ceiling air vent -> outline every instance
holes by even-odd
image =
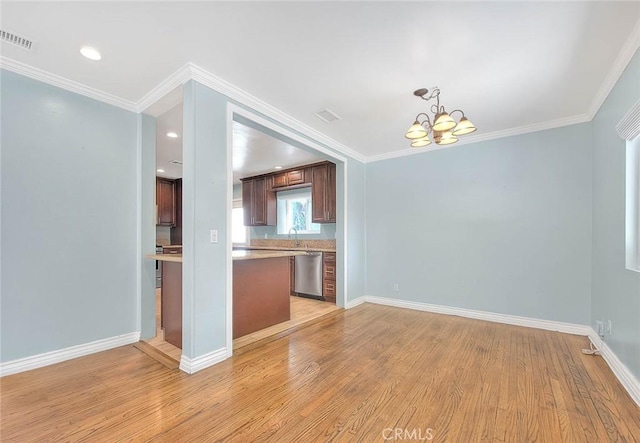
[[[183,164],[183,162],[179,160],[173,160],[168,162],[171,164],[182,166]]]
[[[325,109],[314,114],[324,122],[329,123],[341,119],[339,116],[332,111],[328,109]]]
[[[28,51],[32,51],[35,50],[36,44],[33,40],[12,32],[4,30],[0,30],[0,40],[21,48]]]

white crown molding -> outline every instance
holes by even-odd
[[[138,101],[134,102],[103,92],[85,85],[8,58],[0,55],[0,67],[55,86],[125,109],[140,113],[174,89],[190,80],[194,80],[225,95],[235,101],[281,123],[338,152],[361,162],[366,163],[429,152],[454,146],[431,146],[424,148],[409,148],[371,156],[366,156],[340,143],[272,106],[221,78],[192,63],[187,63],[161,82]],[[613,65],[586,113],[569,117],[489,133],[473,135],[460,140],[455,147],[468,144],[508,137],[582,123],[591,121],[602,105],[640,46],[640,21],[639,19],[628,39],[620,51]]]
[[[338,152],[366,164],[367,158],[358,152],[338,142],[318,131],[270,105],[245,91],[201,68],[194,64],[190,63],[191,71],[191,79],[221,93],[245,106],[246,106],[294,130],[303,134],[320,143],[325,145]]]
[[[28,357],[7,362],[0,363],[0,376],[4,376],[26,371],[50,365],[94,353],[137,342],[140,340],[140,331],[130,333],[91,342]]]
[[[182,85],[191,79],[191,68],[189,63],[187,63],[161,82],[155,87],[141,98],[136,104],[136,109],[138,113],[142,113],[150,106],[164,97],[174,89],[177,87]]]
[[[640,406],[640,382],[628,368],[616,355],[606,343],[599,337],[594,329],[590,328],[589,338],[596,347],[596,348],[600,350],[602,356],[614,374],[638,406]]]
[[[137,112],[137,107],[134,102],[127,100],[66,78],[0,55],[0,68],[64,89],[123,109],[130,111]]]
[[[464,136],[454,145],[441,146],[434,144],[429,145],[423,148],[409,148],[368,157],[367,163],[423,153],[428,153],[433,151],[466,145],[502,138],[514,136],[578,124],[588,122],[591,120],[587,114],[582,114],[575,116],[527,125],[515,128],[468,136]]]
[[[189,374],[192,374],[206,368],[225,360],[231,356],[226,347],[225,347],[192,359],[182,355],[180,362],[179,369]]]
[[[593,119],[623,73],[634,55],[640,47],[640,18],[636,24],[629,37],[621,49],[614,63],[600,88],[593,99],[588,111],[589,122]]]

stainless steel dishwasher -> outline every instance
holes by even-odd
[[[301,255],[295,256],[295,281],[294,290],[301,296],[319,299],[322,299],[323,265],[322,256],[322,252],[309,252],[305,255]]]

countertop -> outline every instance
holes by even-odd
[[[234,250],[232,253],[233,260],[245,260],[258,259],[275,258],[295,256],[300,255],[304,255],[306,254],[305,250]],[[145,256],[145,258],[155,260],[171,262],[182,262],[182,254],[150,254]]]
[[[336,252],[336,249],[311,248],[301,247],[286,247],[264,246],[253,246],[249,245],[245,246],[240,245],[238,246],[232,246],[237,250],[241,249],[246,250],[261,250],[282,251],[286,251],[319,252]]]
[[[182,254],[147,254],[149,255],[145,255],[145,258],[154,260],[172,262],[182,262]]]

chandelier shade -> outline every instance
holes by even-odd
[[[425,137],[412,141],[411,146],[412,147],[423,147],[428,145],[431,144],[431,140],[425,135]]]
[[[405,137],[412,140],[417,139],[423,138],[423,137],[427,136],[427,132],[425,128],[416,120],[412,126],[408,129],[406,135],[405,133]]]
[[[430,90],[423,88],[414,91],[414,95],[419,97],[426,101],[435,100],[430,109],[431,115],[423,112],[417,115],[414,122],[406,132],[405,137],[411,140],[411,147],[421,147],[428,146],[432,141],[439,145],[449,145],[457,142],[459,137],[476,131],[477,127],[472,122],[468,120],[463,111],[457,109],[449,113],[440,104],[439,97],[440,91],[437,87]],[[462,114],[460,118],[457,122],[452,116],[456,113]]]
[[[444,112],[438,116],[436,116],[435,121],[433,125],[433,130],[442,132],[447,131],[455,127],[457,122],[453,119],[448,113]]]
[[[452,132],[454,136],[459,136],[468,134],[476,131],[477,129],[466,117],[462,117]]]
[[[436,140],[436,144],[437,143],[441,145],[445,145],[452,144],[458,141],[458,138],[453,135],[450,131],[445,131],[440,135],[439,140]]]

